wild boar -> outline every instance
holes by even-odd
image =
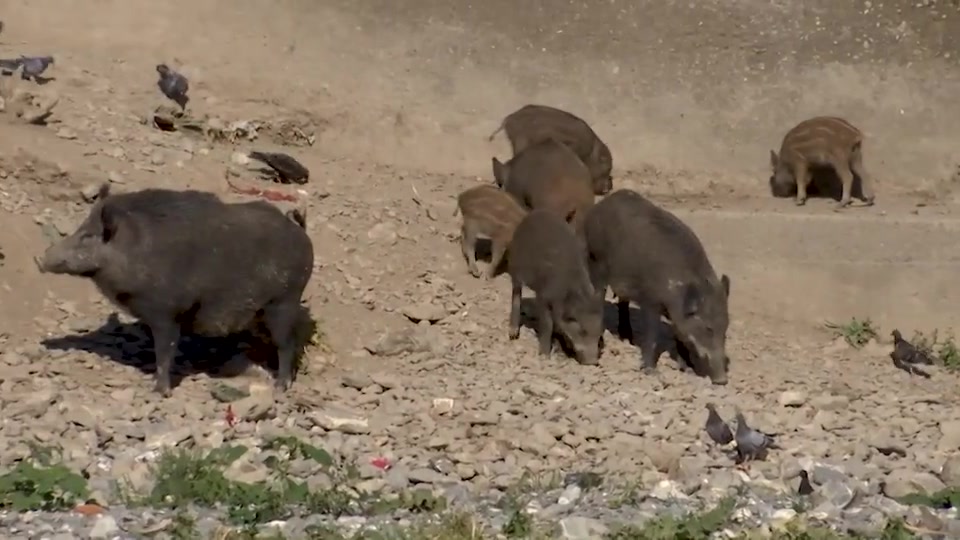
[[[87,218],[72,235],[50,246],[36,261],[41,272],[88,277],[105,297],[149,326],[153,337],[156,360],[155,390],[168,397],[171,393],[170,372],[181,334],[188,332],[210,336],[223,336],[254,327],[260,321],[266,327],[277,350],[279,366],[275,385],[283,392],[292,384],[294,359],[298,345],[294,333],[301,316],[300,298],[311,276],[314,257],[312,243],[301,226],[271,204],[261,201],[227,205],[211,193],[151,189],[112,195],[105,184]]]
[[[550,356],[555,327],[575,352],[576,360],[583,365],[597,365],[599,361],[599,349],[603,328],[603,303],[592,287],[582,248],[569,226],[553,213],[545,210],[532,210],[520,223],[515,230],[507,261],[512,283],[512,294],[509,327],[509,339],[519,337],[522,291],[524,285],[535,292],[536,314],[538,322],[539,354]]]
[[[618,299],[619,322],[617,331],[624,340],[633,336],[628,303],[633,302],[640,307],[643,319],[641,342],[643,371],[655,371],[658,362],[657,331],[661,316],[669,318],[679,349],[689,350],[689,360],[700,374],[707,373],[714,384],[726,384],[728,364],[725,345],[729,320],[728,303],[730,280],[726,275],[718,278],[699,239],[690,228],[675,216],[632,190],[620,189],[598,202],[588,214],[585,225],[588,261],[592,282],[601,299],[608,285]]]
[[[594,203],[594,194],[591,188],[589,172],[583,163],[569,147],[552,140],[547,140],[529,146],[506,163],[502,163],[496,158],[492,158],[492,166],[496,184],[515,197],[527,210],[544,209],[551,211],[572,225],[579,232],[587,211]]]
[[[863,165],[862,148],[864,137],[860,130],[842,118],[823,116],[805,120],[787,132],[782,142],[779,156],[774,150],[770,151],[772,174],[769,181],[772,193],[776,196],[786,196],[795,191],[797,205],[805,205],[807,198],[807,191],[812,179],[811,168],[832,167],[842,184],[842,194],[837,209],[842,209],[850,204],[855,176],[860,178],[860,197],[866,205],[873,205],[875,197],[872,179],[867,173]]]
[[[569,112],[545,105],[528,104],[505,117],[498,128],[488,137],[491,142],[500,131],[505,131],[515,156],[530,146],[548,139],[553,139],[570,147],[589,169],[593,190],[596,195],[604,195],[612,189],[612,156],[608,147],[585,121]]]
[[[481,274],[476,262],[476,245],[478,237],[483,236],[491,240],[491,259],[485,275],[488,280],[495,277],[511,242],[514,231],[526,214],[525,210],[514,197],[492,185],[484,184],[464,191],[458,197],[457,211],[462,214],[463,220],[461,231],[461,246],[470,274],[478,278]]]

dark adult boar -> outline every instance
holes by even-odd
[[[591,277],[601,299],[608,285],[618,298],[619,335],[628,340],[633,334],[629,314],[629,302],[633,300],[641,309],[644,322],[640,346],[642,350],[642,368],[648,372],[657,369],[657,330],[661,316],[665,316],[671,321],[676,340],[688,350],[699,373],[707,372],[714,384],[727,384],[726,334],[729,322],[728,301],[730,282],[726,274],[718,279],[700,241],[691,229],[671,213],[659,207],[632,190],[622,189],[614,192],[595,205],[586,219],[585,229]]]
[[[488,280],[495,277],[509,246],[516,228],[527,212],[513,196],[489,184],[483,184],[464,191],[458,197],[457,212],[462,213],[461,246],[470,274],[477,278],[481,275],[476,263],[476,244],[479,236],[488,237],[491,242],[491,259],[485,275]]]
[[[802,122],[790,130],[783,139],[779,155],[771,149],[770,155],[773,172],[769,182],[774,196],[786,196],[792,192],[796,192],[796,205],[804,205],[807,199],[807,190],[812,178],[811,167],[832,167],[842,182],[842,194],[837,209],[845,208],[851,203],[852,191],[855,175],[860,178],[861,190],[860,198],[868,205],[872,205],[875,199],[872,180],[864,168],[862,155],[863,133],[843,118],[825,116],[812,118]]]
[[[538,324],[539,354],[548,356],[551,351],[555,327],[575,352],[577,361],[584,365],[597,365],[599,361],[599,343],[603,328],[603,304],[592,286],[581,245],[568,225],[556,215],[544,210],[532,210],[520,223],[514,233],[508,260],[508,271],[512,280],[512,296],[508,336],[513,339],[519,337],[522,291],[524,285],[535,292]]]
[[[612,156],[608,147],[585,121],[569,112],[556,108],[543,105],[529,104],[506,116],[499,127],[488,137],[491,141],[501,130],[505,131],[515,156],[531,145],[550,139],[556,140],[570,147],[589,169],[594,193],[598,195],[604,195],[612,189]]]
[[[589,172],[583,163],[570,148],[557,141],[547,140],[529,146],[504,164],[492,157],[492,166],[497,185],[517,198],[527,210],[546,209],[556,214],[572,225],[576,231],[580,231],[587,212],[593,206],[595,197],[591,188]]]
[[[112,195],[105,186],[87,218],[72,235],[49,247],[36,261],[41,271],[90,278],[100,291],[111,301],[148,325],[153,336],[156,360],[156,390],[166,396],[171,394],[170,371],[182,331],[220,337],[252,327],[257,319],[263,322],[277,348],[279,366],[275,384],[282,392],[290,387],[296,350],[295,328],[301,316],[300,299],[313,270],[313,247],[302,226],[275,207],[263,201],[227,205],[210,193],[155,189]]]

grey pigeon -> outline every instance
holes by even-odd
[[[897,360],[901,361],[908,364],[921,364],[930,365],[934,363],[928,352],[920,350],[908,341],[902,338],[900,331],[895,328],[891,334],[894,339],[894,350],[891,356],[895,355]]]
[[[54,58],[50,56],[31,57],[21,56],[18,61],[22,69],[21,76],[22,80],[30,80],[31,78],[35,81],[49,66],[55,63]]]
[[[295,159],[293,157],[283,153],[273,153],[254,151],[249,153],[248,157],[265,163],[277,173],[281,183],[289,183],[304,184],[308,182],[309,178],[309,170]]]
[[[931,378],[931,375],[912,364],[907,363],[902,359],[896,355],[896,352],[892,352],[890,356],[895,367],[912,375],[917,375],[927,379]]]
[[[723,446],[728,444],[734,440],[733,434],[730,428],[724,421],[717,412],[714,403],[707,403],[705,408],[709,411],[705,426],[705,429],[712,441],[717,444]]]
[[[810,481],[809,476],[806,470],[800,470],[800,476],[801,480],[798,489],[798,495],[803,496],[807,496],[812,494],[814,490]]]
[[[158,86],[163,94],[168,98],[175,102],[184,110],[189,100],[187,93],[189,89],[189,84],[187,78],[181,74],[171,69],[165,64],[160,64],[156,66],[156,70],[159,74]]]
[[[747,423],[741,411],[738,409],[736,413],[737,427],[735,436],[738,459],[738,463],[751,460],[761,460],[765,459],[768,448],[779,448],[776,444],[773,436],[761,432],[751,428]]]

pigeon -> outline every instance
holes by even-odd
[[[890,357],[897,356],[896,360],[909,364],[921,364],[930,365],[934,364],[933,360],[927,352],[919,349],[908,341],[903,338],[899,330],[894,329],[891,334],[894,339],[894,350]]]
[[[801,480],[798,489],[798,495],[803,496],[807,496],[812,494],[814,490],[809,478],[807,471],[801,469],[800,474]]]
[[[893,362],[894,366],[912,375],[917,375],[927,379],[931,378],[930,374],[911,364],[907,363],[896,354],[896,350],[890,354],[890,356]]]
[[[738,459],[738,464],[749,460],[764,459],[769,448],[779,448],[776,444],[773,436],[760,432],[749,427],[741,411],[738,409],[736,413],[737,427],[735,436]]]
[[[49,66],[55,63],[53,56],[32,57],[22,56],[17,60],[22,69],[20,77],[24,80],[30,80],[31,78],[35,81]]]
[[[717,412],[714,403],[707,403],[705,408],[709,411],[705,426],[705,429],[712,441],[718,445],[724,446],[732,442],[734,438],[730,428],[724,421]]]
[[[158,87],[165,96],[179,105],[183,111],[189,100],[187,93],[189,89],[189,84],[187,78],[181,74],[171,69],[165,64],[160,64],[156,66],[156,70],[159,74]]]
[[[266,164],[274,170],[279,176],[281,183],[288,183],[305,184],[309,179],[309,170],[289,155],[282,153],[274,153],[253,151],[247,157],[258,160]]]

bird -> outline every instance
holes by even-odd
[[[919,349],[908,341],[902,338],[900,331],[895,328],[891,334],[894,339],[894,349],[890,356],[895,355],[899,361],[909,364],[920,364],[931,365],[934,363],[927,351]]]
[[[249,158],[258,160],[266,164],[276,172],[280,179],[281,183],[287,183],[306,184],[309,179],[309,170],[292,157],[283,153],[276,153],[253,151],[248,154]]]
[[[737,427],[735,436],[738,459],[739,463],[749,460],[764,459],[769,448],[780,448],[776,444],[774,437],[751,428],[747,423],[741,411],[737,409],[736,413]]]
[[[806,470],[800,470],[800,476],[801,480],[798,489],[798,495],[803,496],[807,496],[812,494],[814,490],[809,478],[809,476]]]
[[[183,111],[189,100],[187,93],[189,89],[189,84],[187,78],[181,74],[171,69],[165,64],[157,64],[156,70],[160,76],[158,82],[158,86],[164,95],[179,105]]]
[[[21,78],[24,80],[30,80],[31,78],[35,81],[49,66],[55,63],[53,56],[44,56],[32,57],[22,56],[17,60],[21,68]]]
[[[734,437],[729,426],[724,421],[717,412],[714,403],[707,403],[705,408],[709,411],[705,426],[705,429],[712,441],[718,445],[724,446],[733,441]]]
[[[913,365],[906,362],[897,355],[895,351],[890,354],[890,356],[893,362],[894,366],[912,375],[917,375],[927,379],[931,378],[930,374]]]

